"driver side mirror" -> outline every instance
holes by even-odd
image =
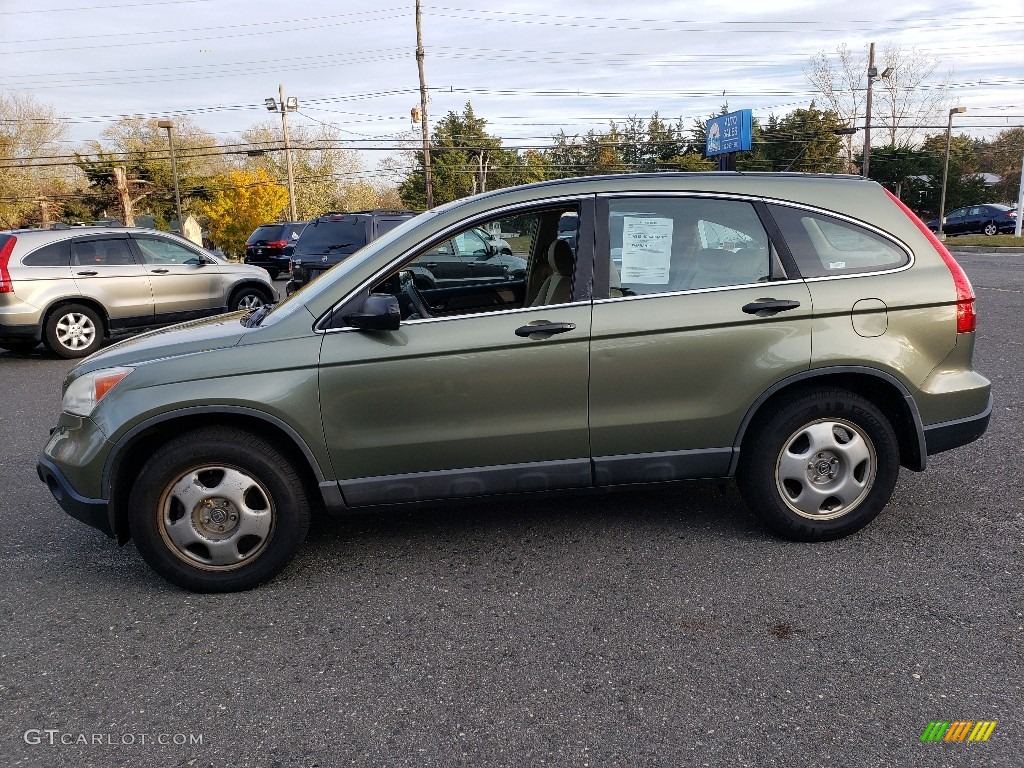
[[[344,316],[344,324],[363,330],[393,331],[400,329],[401,319],[401,313],[399,303],[396,297],[390,294],[370,294],[363,302],[358,311]]]

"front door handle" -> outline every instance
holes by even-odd
[[[529,324],[516,329],[515,334],[521,337],[528,338],[536,334],[546,334],[545,338],[548,336],[571,331],[576,329],[576,324],[567,322],[551,323],[543,321],[533,324]]]
[[[155,268],[157,269],[152,269],[151,272],[157,274],[167,274],[169,271],[169,269],[163,268]]]
[[[85,271],[80,271],[75,274],[85,276],[94,276],[98,274],[98,272],[93,270],[87,270]]]
[[[765,298],[746,304],[741,308],[744,313],[762,316],[772,315],[778,312],[791,310],[800,307],[800,302],[793,300],[779,300],[772,298]]]

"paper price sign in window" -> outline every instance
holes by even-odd
[[[625,217],[623,221],[623,238],[621,280],[626,283],[662,285],[668,284],[672,249],[673,220],[669,218],[655,217]]]

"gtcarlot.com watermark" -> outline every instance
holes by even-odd
[[[200,733],[106,733],[69,732],[58,729],[28,729],[23,734],[24,742],[29,745],[67,746],[129,746],[152,745],[169,746],[200,746],[204,744],[204,735]]]

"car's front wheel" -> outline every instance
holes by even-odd
[[[305,485],[288,459],[261,437],[233,428],[205,428],[181,435],[163,446],[147,461],[132,487],[129,501],[131,534],[141,555],[154,570],[174,584],[198,592],[229,592],[249,589],[272,579],[289,563],[308,532],[310,512]]]
[[[47,347],[60,357],[71,359],[84,357],[90,355],[100,347],[104,333],[103,323],[96,311],[87,306],[78,304],[70,304],[59,307],[51,312],[47,319],[44,331],[44,340]]]
[[[230,311],[243,310],[251,311],[259,308],[270,302],[270,299],[264,290],[254,287],[243,287],[234,292],[231,297],[229,304]]]
[[[840,538],[863,528],[879,514],[891,497],[899,472],[899,447],[890,422],[873,403],[854,393],[838,389],[801,392],[775,404],[767,417],[754,424],[741,452],[738,483],[746,505],[777,533],[793,540],[818,541]]]

